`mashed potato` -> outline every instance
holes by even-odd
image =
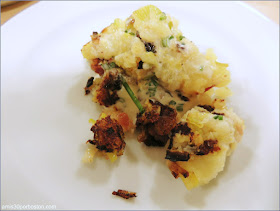
[[[125,20],[116,19],[111,25],[103,29],[101,33],[93,32],[90,41],[82,47],[82,54],[89,62],[92,68],[97,74],[89,79],[85,88],[86,94],[93,93],[93,101],[104,107],[103,112],[111,122],[112,127],[105,124],[95,125],[93,132],[99,131],[99,137],[104,133],[108,133],[106,137],[117,130],[134,132],[135,128],[140,131],[138,141],[150,146],[164,146],[170,143],[166,154],[167,164],[174,178],[182,178],[188,190],[207,183],[216,177],[219,172],[223,170],[226,158],[233,150],[243,135],[244,123],[233,111],[227,108],[226,101],[231,94],[231,90],[227,87],[230,81],[230,73],[227,69],[228,64],[217,62],[217,57],[210,48],[204,55],[193,42],[184,36],[178,28],[178,20],[166,14],[153,5],[148,5],[135,11]],[[115,134],[116,140],[110,140],[111,145],[106,145],[108,153],[114,152],[114,158],[123,154],[125,144],[124,135]],[[96,140],[96,133],[90,143],[96,146],[87,150],[86,155],[87,160],[91,161],[95,153],[108,143],[104,139]]]

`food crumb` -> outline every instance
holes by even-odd
[[[117,192],[115,191],[112,192],[113,195],[116,195],[121,197],[125,199],[128,199],[133,197],[137,197],[135,192],[132,192],[124,190],[119,189]]]

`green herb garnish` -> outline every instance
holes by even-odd
[[[112,63],[109,63],[110,68],[116,68],[117,66],[114,62],[110,62]]]
[[[169,38],[169,40],[173,39],[174,37],[172,34]]]
[[[214,119],[223,120],[223,115],[217,115],[213,117]]]
[[[118,66],[113,62],[109,63],[107,63],[101,64],[101,65],[104,70],[108,70],[112,68],[116,68]]]
[[[140,102],[135,95],[126,81],[123,76],[120,76],[122,83],[129,95],[135,104],[138,108],[141,114],[145,112],[145,110],[141,104]]]
[[[186,38],[182,35],[180,35],[179,38],[180,42],[183,38]]]
[[[135,36],[135,33],[133,32],[131,32],[130,28],[129,30],[125,30],[125,33],[129,33],[130,35]]]
[[[153,76],[148,79],[149,81],[145,84],[149,86],[148,91],[146,94],[148,94],[150,98],[151,97],[155,96],[156,90],[157,92],[158,82],[156,76],[153,75]]]
[[[183,110],[183,105],[185,104],[179,104],[176,106],[176,110],[180,112],[184,111]]]
[[[169,103],[169,105],[176,105],[176,102],[173,100],[172,99]]]
[[[166,20],[167,18],[166,14],[163,12],[160,17],[159,19],[162,21],[162,20]]]
[[[204,67],[205,66],[200,66],[200,69],[198,70],[203,71]]]

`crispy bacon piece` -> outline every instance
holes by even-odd
[[[165,146],[169,138],[169,135],[174,127],[176,126],[176,116],[177,114],[175,110],[169,107],[158,102],[154,102],[150,100],[145,113],[141,114],[138,114],[136,123],[136,127],[141,131],[138,137],[138,142],[144,142],[148,146]]]
[[[84,87],[85,91],[85,95],[88,95],[91,91],[92,88],[91,87],[93,84],[94,77],[90,77],[87,82],[85,89]]]
[[[201,144],[197,150],[196,155],[206,155],[210,153],[210,152],[213,153],[215,151],[219,151],[220,149],[221,148],[217,146],[218,141],[216,140],[206,140],[202,143],[204,144]]]
[[[100,64],[101,61],[103,61],[98,58],[94,59],[91,61],[91,69],[101,76],[104,74],[104,70]]]
[[[152,43],[146,42],[144,41],[145,48],[147,52],[151,52],[156,53],[156,49],[154,45]]]
[[[167,159],[171,161],[188,161],[190,158],[190,156],[188,152],[181,152],[174,150],[172,150],[168,149],[166,153],[166,155],[165,159]]]
[[[206,90],[203,92],[206,92],[215,86],[216,85],[213,85],[204,89]]]
[[[122,85],[121,80],[117,74],[111,72],[103,76],[103,80],[100,85],[99,89],[96,90],[96,98],[100,105],[104,105],[104,106],[108,107],[116,103],[116,102],[119,98],[117,91],[120,90]]]
[[[179,92],[177,93],[179,94],[177,94],[180,99],[186,102],[189,101],[189,98],[183,95]]]
[[[113,195],[119,196],[125,199],[128,199],[133,197],[137,197],[135,192],[132,192],[124,190],[119,189],[117,192],[115,191],[112,192]]]
[[[96,145],[97,148],[106,152],[111,152],[116,151],[118,155],[122,155],[126,144],[124,141],[124,134],[122,126],[118,123],[118,121],[113,119],[112,120],[110,116],[108,116],[104,118],[96,121],[96,123],[92,126],[91,130],[94,134],[94,140],[89,140],[89,143]]]
[[[209,105],[199,105],[197,106],[205,109],[210,112],[214,111],[214,107],[213,107]]]

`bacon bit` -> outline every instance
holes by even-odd
[[[102,151],[108,152],[112,152],[116,151],[118,156],[122,155],[126,144],[124,141],[124,135],[122,126],[118,123],[118,121],[113,119],[112,120],[110,116],[108,116],[104,118],[96,121],[96,124],[92,126],[91,130],[94,134],[94,138],[95,139],[87,141],[90,143],[96,145],[96,148]]]
[[[175,46],[178,48],[177,52],[181,52],[179,51],[180,49],[183,50],[185,49],[184,45],[178,44]]]
[[[175,133],[179,133],[185,135],[187,135],[191,133],[191,129],[189,128],[187,123],[180,123],[182,122],[178,123],[174,129],[172,131],[172,136],[176,135],[175,134]]]
[[[216,85],[212,85],[212,86],[206,88],[204,92],[206,92],[210,89],[214,87]]]
[[[210,153],[210,152],[213,153],[215,151],[219,151],[220,149],[221,148],[216,145],[219,142],[216,140],[205,140],[203,144],[200,145],[197,153],[195,154],[198,155],[206,155]]]
[[[133,127],[133,123],[132,122],[127,114],[128,113],[123,112],[121,113],[119,113],[117,117],[117,120],[122,127],[123,127],[124,131],[125,132],[129,130]]]
[[[119,189],[117,192],[115,191],[112,192],[113,195],[119,196],[125,199],[128,199],[133,197],[137,197],[136,194],[136,192],[131,192],[124,190]]]
[[[156,53],[156,49],[154,45],[152,44],[154,43],[144,42],[145,48],[147,52],[151,52]]]
[[[93,58],[91,65],[91,69],[101,76],[104,74],[104,71],[101,65],[98,64],[102,61],[98,58],[94,59]]]
[[[197,106],[205,109],[210,112],[214,111],[214,108],[212,106],[208,105],[199,105]]]
[[[144,142],[148,146],[161,146],[161,147],[165,146],[169,138],[169,134],[176,125],[176,120],[177,112],[173,109],[165,105],[162,105],[159,101],[154,102],[150,100],[149,103],[151,106],[147,106],[147,110],[142,114],[138,114],[137,117],[136,126],[140,133],[138,137],[138,142]]]
[[[181,100],[182,100],[186,102],[187,101],[189,101],[189,98],[185,96],[183,96],[179,91],[178,96]]]
[[[190,156],[188,152],[181,152],[174,150],[172,150],[168,149],[166,153],[166,155],[165,159],[169,159],[168,160],[176,162],[177,161],[188,161],[190,158]]]
[[[93,84],[94,77],[90,77],[87,82],[85,89],[84,87],[85,91],[85,95],[88,95],[91,91],[91,87]]]
[[[220,115],[224,116],[224,113],[220,113],[214,112],[212,114]]]
[[[116,103],[117,100],[119,100],[119,95],[118,97],[117,91],[121,89],[122,86],[121,81],[118,75],[110,72],[104,76],[103,75],[103,80],[100,86],[96,91],[96,99],[98,100],[99,104],[108,107]]]

